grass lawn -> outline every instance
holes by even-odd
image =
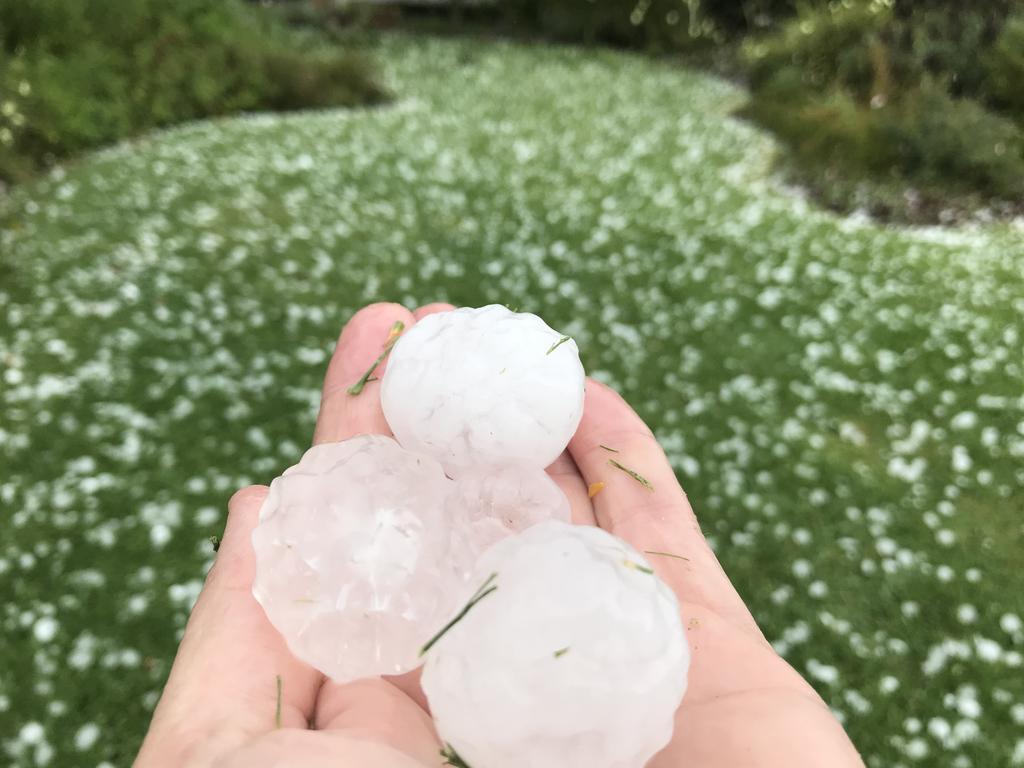
[[[380,109],[245,118],[190,125],[96,154],[12,193],[0,210],[0,761],[15,766],[127,766],[137,748],[212,553],[208,537],[222,530],[226,498],[241,484],[267,481],[298,458],[311,435],[320,379],[338,331],[349,314],[368,301],[502,303],[536,312],[578,340],[590,373],[620,388],[657,431],[724,565],[772,641],[833,705],[872,768],[924,765],[985,768],[1024,763],[1024,578],[1019,567],[1024,530],[1024,230],[1014,224],[962,231],[884,229],[820,212],[769,175],[774,145],[765,134],[728,116],[744,95],[721,81],[617,53],[391,37],[376,45],[400,99]]]

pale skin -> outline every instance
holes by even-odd
[[[771,648],[706,542],[688,500],[650,429],[613,390],[588,380],[583,420],[566,453],[548,470],[569,498],[575,524],[599,526],[642,550],[673,553],[688,559],[647,555],[658,574],[677,594],[692,653],[688,691],[677,713],[673,741],[648,764],[648,768],[799,768],[815,766],[842,768],[864,765],[847,736],[814,689]],[[250,593],[255,567],[250,537],[267,488],[254,485],[239,491],[230,499],[227,524],[217,558],[191,616],[135,768],[340,768],[422,768],[444,762],[416,674],[337,685],[294,657]],[[380,406],[379,381],[370,382],[358,397],[345,392],[377,357],[392,325],[401,320],[408,327],[427,314],[451,309],[450,305],[432,304],[411,312],[396,304],[373,304],[359,311],[344,328],[327,370],[313,444],[340,440],[362,433],[390,434]],[[607,463],[611,456],[651,481],[653,492]],[[589,485],[606,484],[591,500]],[[619,450],[612,455],[602,445]]]

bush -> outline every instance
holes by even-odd
[[[821,183],[835,183],[835,179],[878,179],[924,190],[932,197],[953,197],[979,195],[983,198],[1011,201],[1024,200],[1024,134],[1012,121],[991,112],[974,100],[953,98],[938,82],[926,81],[922,87],[880,107],[866,106],[841,89],[810,97],[790,71],[765,85],[746,108],[745,113],[773,130],[792,148],[799,166],[811,171],[812,184],[837,203],[836,191],[821,190]]]
[[[921,180],[925,184],[948,184],[1007,200],[1024,200],[1024,133],[1009,120],[993,113],[973,99],[952,99],[944,89],[933,82],[926,82],[922,88],[905,96],[893,107],[876,111],[873,133],[873,145],[888,148],[889,164],[908,178]]]
[[[0,0],[0,143],[0,178],[20,179],[55,159],[154,127],[181,121],[250,110],[291,109],[372,103],[386,97],[364,60],[349,54],[301,49],[287,33],[241,3],[193,0],[84,0],[80,2]]]
[[[890,10],[882,4],[867,3],[840,7],[836,11],[822,10],[802,14],[795,19],[782,25],[769,38],[748,40],[744,47],[750,85],[755,90],[785,71],[800,79],[801,89],[813,92],[823,91],[832,84],[839,84],[861,95],[870,97],[877,70],[887,69],[878,57],[882,31],[891,18]]]
[[[1008,113],[1020,124],[1024,125],[1024,13],[1008,20],[994,44],[983,59],[985,72],[985,89],[991,102]]]
[[[1018,203],[1024,202],[1024,129],[1010,119],[1024,104],[1020,83],[1024,81],[1024,23],[1005,17],[1010,4],[994,0],[959,10],[942,2],[927,3],[912,16],[906,2],[856,2],[804,9],[765,38],[746,40],[743,50],[753,96],[745,113],[773,130],[794,149],[797,161],[818,188],[839,178],[874,180],[930,190],[934,197],[962,195]]]
[[[295,51],[281,50],[267,56],[263,63],[263,71],[269,82],[266,98],[266,106],[272,109],[285,111],[290,110],[327,107],[340,104],[377,104],[386,97],[386,93],[370,75],[366,60],[353,56],[339,56],[328,54],[305,54]]]
[[[694,42],[712,38],[715,30],[704,15],[675,0],[651,0],[639,3],[634,0],[577,0],[555,3],[538,0],[514,0],[502,4],[506,22],[518,28],[563,42],[603,43],[615,46],[659,50],[671,50],[690,47]]]
[[[743,114],[765,125],[784,138],[802,161],[820,162],[826,165],[843,164],[856,169],[867,170],[877,161],[878,153],[872,147],[871,127],[867,111],[862,108],[847,94],[839,90],[819,98],[809,98],[802,84],[799,72],[793,69],[786,69],[768,82],[744,110]]]
[[[601,42],[624,46],[661,49],[691,48],[695,43],[721,40],[742,32],[769,26],[776,20],[792,15],[801,0],[674,0],[571,0],[555,3],[542,0],[504,0],[501,5],[506,22],[535,33],[541,33],[562,40],[574,42]]]

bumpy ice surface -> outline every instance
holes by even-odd
[[[429,650],[422,680],[441,738],[452,745],[469,765],[489,768],[639,768],[670,740],[675,712],[686,689],[689,652],[676,598],[668,587],[652,574],[642,556],[622,541],[597,528],[545,522],[493,546],[479,559],[473,581],[482,583],[494,572],[497,590],[482,599]]]
[[[392,352],[380,391],[384,412],[392,431],[403,446],[436,456],[453,475],[471,465],[505,466],[511,464],[541,469],[551,463],[567,445],[582,416],[584,375],[575,341],[558,342],[564,337],[533,314],[515,313],[497,304],[476,309],[468,308],[426,316],[401,337]]]
[[[560,488],[543,470],[512,465],[502,468],[469,469],[458,476],[454,498],[460,515],[456,531],[470,542],[469,548],[478,552],[511,534],[547,520],[570,521],[571,513],[568,500]]]
[[[322,444],[309,449],[298,464],[273,481],[252,538],[258,565],[253,593],[295,654],[335,680],[344,681],[372,675],[398,673],[419,665],[418,650],[451,614],[463,592],[464,558],[453,552],[453,511],[449,499],[452,484],[435,460],[403,450],[391,437],[363,435],[343,442]]]

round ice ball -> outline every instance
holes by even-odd
[[[575,342],[555,331],[536,315],[513,312],[502,306],[492,305],[477,309],[467,308],[429,315],[418,322],[400,338],[391,353],[382,383],[381,396],[385,416],[398,441],[406,448],[434,455],[453,476],[461,469],[472,465],[499,466],[514,464],[543,470],[563,451],[575,431],[582,414],[585,376]]]
[[[457,506],[456,534],[467,540],[466,548],[481,552],[501,539],[547,520],[570,521],[571,513],[568,499],[559,487],[544,470],[513,465],[497,468],[471,468],[459,474],[455,482],[453,501]]]
[[[685,692],[690,655],[676,598],[634,548],[596,527],[545,522],[495,544],[478,560],[472,583],[486,585],[473,606],[428,651],[422,682],[439,734],[467,764],[487,768],[639,768],[670,741],[675,713]]]
[[[455,516],[449,499],[453,486],[435,459],[404,450],[390,437],[365,435],[341,442],[321,444],[309,449],[298,464],[273,481],[251,538],[257,560],[253,594],[295,655],[337,681],[409,671],[420,664],[419,650],[465,595],[465,555],[454,551],[459,542],[450,535]]]

